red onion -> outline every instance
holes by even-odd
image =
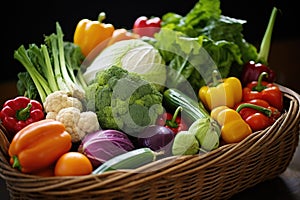
[[[157,125],[151,125],[147,127],[138,135],[138,145],[141,147],[147,147],[155,151],[164,151],[165,156],[169,155],[171,151],[171,147],[175,136],[173,131],[166,127]]]

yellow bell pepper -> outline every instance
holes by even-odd
[[[113,25],[111,24],[107,24],[102,22],[105,18],[105,13],[101,12],[98,17],[98,21],[94,21],[87,19],[83,19],[79,21],[77,25],[74,33],[73,42],[80,47],[84,56],[86,56],[101,43],[107,43],[109,38],[111,37],[115,29]],[[104,45],[106,44],[102,44],[100,45]]]
[[[221,127],[221,137],[225,143],[236,143],[241,141],[252,133],[252,129],[251,128],[242,118],[239,113],[232,109],[226,106],[219,106],[212,109],[211,113],[211,117],[216,120]]]
[[[235,77],[230,77],[222,79],[217,79],[217,77],[219,73],[217,71],[213,71],[212,78],[213,76],[213,82],[210,84],[201,87],[199,90],[198,96],[203,103],[207,109],[211,111],[213,108],[224,105],[230,107],[228,108],[233,108],[235,104],[241,102],[242,98],[242,87],[241,83],[239,79]]]

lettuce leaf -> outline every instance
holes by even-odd
[[[161,31],[155,35],[156,42],[155,47],[159,49],[163,58],[169,66],[169,80],[177,73],[176,78],[180,74],[184,78],[178,79],[177,85],[183,84],[185,78],[197,93],[199,88],[204,85],[209,83],[211,79],[211,74],[214,69],[218,69],[222,78],[230,76],[235,76],[239,77],[242,70],[242,66],[250,60],[256,59],[258,54],[255,46],[246,41],[242,32],[243,26],[246,22],[245,20],[237,19],[222,15],[220,7],[220,0],[199,0],[191,10],[184,16],[170,12],[162,16],[163,23]],[[170,33],[171,29],[174,33]]]

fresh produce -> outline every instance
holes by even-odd
[[[240,115],[244,118],[248,117],[248,116],[253,114],[259,111],[259,110],[251,108],[246,106],[245,108],[241,108],[241,106],[238,110],[238,107],[242,104],[246,103],[247,104],[252,104],[260,106],[265,108],[269,110],[270,111],[265,111],[267,112],[266,114],[272,118],[273,118],[274,121],[281,116],[281,112],[276,108],[272,106],[266,101],[262,99],[250,99],[252,100],[244,101],[243,101],[235,105],[235,110],[239,111]],[[265,112],[264,109],[262,109],[262,112]]]
[[[163,96],[152,83],[149,82],[144,79],[138,74],[130,72],[118,66],[112,66],[107,69],[98,73],[94,82],[87,87],[86,94],[87,109],[94,111],[97,115],[100,126],[103,129],[113,129],[120,130],[130,135],[135,135],[148,125],[154,124],[158,116],[163,113],[162,101]]]
[[[82,103],[79,99],[72,96],[68,92],[59,90],[48,95],[45,100],[44,105],[45,110],[47,119],[53,119],[59,121],[64,124],[67,132],[71,135],[73,143],[79,142],[83,139],[86,134],[99,130],[100,127],[96,113],[89,111],[84,111]]]
[[[279,88],[278,86],[271,82],[263,81],[262,81],[264,76],[268,76],[267,72],[262,72],[259,76],[258,80],[248,83],[243,89],[243,101],[247,101],[253,99],[261,99],[265,100],[272,106],[276,108],[281,112],[283,109],[283,94]]]
[[[9,140],[11,140],[16,133],[26,126],[32,123],[40,120],[44,118],[44,111],[43,107],[41,103],[35,100],[28,98],[24,96],[19,96],[12,99],[7,100],[3,105],[1,110],[0,113],[0,118],[3,125],[9,133]]]
[[[161,27],[161,19],[158,17],[152,17],[149,19],[145,16],[139,16],[135,21],[133,25],[133,30],[132,28],[133,33],[135,33],[141,36],[144,36],[153,37],[155,33],[159,32],[159,31]]]
[[[168,12],[162,16],[162,30],[154,36],[157,41],[155,45],[160,50],[164,60],[171,68],[183,77],[189,82],[197,93],[199,88],[207,83],[207,77],[210,77],[212,70],[217,68],[223,78],[230,76],[238,76],[242,70],[244,64],[250,60],[257,58],[257,51],[254,45],[248,43],[243,34],[243,26],[246,22],[245,20],[235,19],[221,14],[220,4],[220,0],[200,0],[195,5],[186,15],[181,15],[176,13]],[[180,84],[181,80],[175,79],[176,84]],[[170,77],[175,77],[173,72]]]
[[[188,130],[189,132],[195,136],[199,143],[199,146],[205,151],[210,151],[215,149],[219,147],[219,142],[221,134],[221,132],[220,128],[218,124],[215,120],[208,118],[199,118],[199,119],[192,123]]]
[[[204,118],[200,118],[192,123],[187,131],[181,131],[177,133],[173,142],[172,151],[173,155],[192,155],[198,153],[199,151],[203,152],[207,152],[215,149],[219,147],[220,141],[221,130],[219,124],[215,120],[211,118],[206,117]],[[179,134],[181,136],[177,136]]]
[[[111,129],[101,130],[90,133],[85,136],[78,148],[78,152],[80,152],[87,156],[91,162],[94,168],[99,166],[108,160],[118,155],[125,153],[134,149],[135,148],[131,141],[126,134],[120,131],[115,130]]]
[[[172,154],[176,156],[185,155],[194,155],[198,153],[200,148],[200,145],[195,135],[188,131],[179,131],[175,136],[174,141],[172,147]]]
[[[210,115],[204,107],[201,102],[198,102],[181,91],[175,88],[170,88],[164,91],[164,105],[166,105],[168,110],[173,110],[179,108],[177,107],[182,107],[181,117],[184,119],[187,119],[189,128],[188,131],[192,133],[198,140],[200,146],[204,149],[209,150],[213,149],[219,145],[220,128],[216,122],[210,116]],[[205,140],[207,134],[211,140]],[[214,146],[210,146],[212,142]],[[174,145],[177,146],[177,144]],[[178,145],[181,146],[181,144]]]
[[[211,117],[216,120],[221,127],[221,137],[225,143],[236,143],[241,141],[251,134],[252,134],[252,131],[250,127],[243,119],[237,111],[233,109],[226,106],[218,106],[220,107],[215,107],[211,112]]]
[[[178,132],[187,130],[188,128],[186,123],[179,114],[181,114],[178,112],[182,111],[182,107],[180,106],[175,110],[174,114],[168,113],[169,112],[164,112],[163,114],[158,117],[156,124],[162,126],[164,126],[168,128],[173,131],[174,134],[177,134]]]
[[[44,37],[45,44],[41,44],[39,48],[36,44],[30,44],[27,50],[23,44],[14,52],[14,58],[16,59],[25,67],[26,71],[19,74],[19,79],[17,84],[18,88],[18,95],[32,95],[28,98],[39,100],[44,103],[46,96],[57,90],[62,90],[78,94],[81,98],[83,95],[83,89],[86,85],[83,79],[80,66],[84,57],[83,56],[79,47],[72,43],[63,40],[63,33],[58,21],[56,24],[56,33]]]
[[[268,58],[270,49],[272,33],[275,21],[278,10],[275,6],[272,11],[270,19],[264,36],[260,47],[260,51],[259,52],[256,60],[251,60],[244,65],[243,70],[241,74],[241,79],[240,77],[243,86],[247,85],[249,82],[257,80],[259,76],[262,72],[266,72],[270,75],[267,77],[265,77],[265,80],[269,82],[274,82],[276,78],[276,74],[274,70],[271,69],[268,65]]]
[[[141,37],[139,35],[132,32],[124,28],[117,28],[119,29],[115,29],[112,35],[107,44],[108,45],[104,47],[107,48],[105,47],[109,46],[119,41],[133,39],[137,39]]]
[[[99,130],[100,127],[99,124],[96,113],[95,113],[91,111],[80,112],[80,110],[74,107],[69,107],[60,110],[55,118],[52,118],[64,124],[66,129],[70,134],[74,143],[79,142],[83,139],[86,134]],[[51,119],[50,116],[49,119]]]
[[[149,148],[139,148],[133,150],[117,156],[105,162],[92,172],[92,174],[100,174],[106,172],[106,171],[128,169],[135,169],[142,166],[157,160],[157,155],[161,154],[160,153],[153,151]]]
[[[235,106],[237,111],[241,116],[250,126],[252,130],[253,131],[257,131],[262,130],[266,128],[274,123],[278,117],[280,117],[281,113],[279,110],[269,105],[270,104],[266,101],[261,99],[253,99],[248,101],[240,103]]]
[[[18,169],[24,173],[33,173],[42,169],[49,167],[55,163],[60,156],[69,151],[72,145],[71,139],[71,135],[65,131],[64,125],[60,122],[54,120],[48,119],[44,119],[39,121],[31,123],[19,131],[14,137],[9,147],[8,151],[10,158],[10,162],[13,167]]]
[[[87,175],[92,173],[93,169],[92,165],[89,159],[83,154],[79,152],[66,152],[66,153],[61,156],[60,156],[55,165],[54,171],[54,175],[57,176],[78,176]]]
[[[180,106],[181,107],[182,107],[181,117],[185,119],[188,126],[195,121],[200,118],[210,118],[210,116],[206,109],[204,107],[201,102],[199,102],[191,97],[188,96],[184,93],[178,89],[174,88],[169,88],[164,91],[163,96],[163,101],[164,105],[166,105],[167,110],[174,111]]]
[[[103,23],[103,21],[106,17],[105,13],[101,12],[98,17],[98,21],[94,21],[87,19],[83,19],[79,21],[76,27],[73,38],[73,42],[80,47],[83,54],[86,58],[92,51],[96,51],[96,53],[91,53],[95,56],[98,52],[98,45],[100,45],[99,48],[102,50],[112,36],[115,29],[113,25],[108,23],[109,24]]]
[[[55,92],[49,94],[45,99],[44,104],[43,102],[44,109],[48,116],[49,115],[56,116],[61,109],[69,107],[74,107],[80,110],[81,111],[83,111],[83,106],[81,101],[77,98],[72,96],[72,94],[66,91],[60,90],[56,91],[53,91]]]
[[[200,99],[207,109],[211,111],[213,108],[224,105],[230,108],[232,108],[238,103],[242,100],[242,87],[241,83],[239,79],[235,77],[229,77],[222,79],[218,78],[219,74],[217,71],[213,71],[212,75],[213,79],[213,81],[211,84],[204,86],[201,87],[199,91],[199,97]]]
[[[163,152],[165,156],[167,156],[171,154],[171,150],[172,144],[174,137],[174,132],[168,128],[164,126],[156,125],[152,125],[145,127],[138,135],[137,142],[138,140],[138,145],[140,148],[145,147],[147,147],[154,151],[161,151]]]
[[[165,84],[166,78],[166,66],[164,65],[164,61],[159,53],[159,51],[149,44],[139,39],[130,39],[128,40],[123,40],[111,45],[103,50],[93,61],[90,65],[88,65],[86,70],[83,74],[84,78],[87,83],[91,83],[96,77],[97,72],[105,70],[114,65],[121,67],[126,70],[130,72],[134,72],[139,74],[148,81],[158,85],[161,90]]]
[[[33,121],[35,115],[31,117],[27,125],[16,130],[8,150],[11,165],[22,172],[40,176],[77,176],[91,174],[98,174],[113,170],[125,170],[137,168],[167,156],[195,155],[217,149],[223,143],[228,144],[240,142],[254,132],[265,129],[277,120],[283,109],[283,94],[272,80],[275,76],[274,71],[267,67],[267,58],[269,50],[272,30],[277,11],[274,7],[259,53],[255,47],[246,41],[242,34],[243,26],[246,21],[221,15],[220,0],[201,0],[184,16],[171,12],[164,14],[162,18],[156,17],[149,19],[144,16],[137,18],[131,31],[124,28],[115,29],[114,25],[103,23],[105,12],[100,13],[98,21],[83,19],[77,23],[72,42],[64,41],[61,26],[56,21],[56,33],[44,37],[44,45],[30,44],[27,50],[23,44],[14,53],[14,57],[24,66],[26,71],[18,73],[18,81],[17,85],[19,98],[40,102],[39,112],[41,119]],[[30,102],[17,111],[16,106],[6,103],[0,115],[6,111],[7,116],[16,117],[32,110],[34,106]],[[256,80],[246,81],[255,74],[253,67],[263,71]],[[242,73],[243,83],[238,79]],[[14,122],[16,128],[20,122]],[[6,108],[8,104],[12,109]]]

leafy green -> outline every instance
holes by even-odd
[[[218,69],[222,78],[232,75],[239,76],[243,65],[250,60],[257,58],[257,49],[251,44],[246,41],[242,33],[243,29],[243,25],[247,21],[221,15],[220,0],[199,0],[191,10],[184,16],[171,12],[167,13],[162,16],[162,28],[160,32],[155,35],[155,42],[152,41],[152,44],[159,49],[162,56],[169,68],[168,80],[174,77],[181,77],[177,84],[183,84],[187,80],[191,85],[193,89],[197,92],[200,87],[211,81],[211,74],[213,70]],[[169,31],[172,29],[173,33]]]
[[[16,84],[18,95],[23,96],[25,96],[31,99],[37,99],[38,95],[39,95],[37,90],[28,72],[19,72],[17,76],[18,76],[17,86]]]

